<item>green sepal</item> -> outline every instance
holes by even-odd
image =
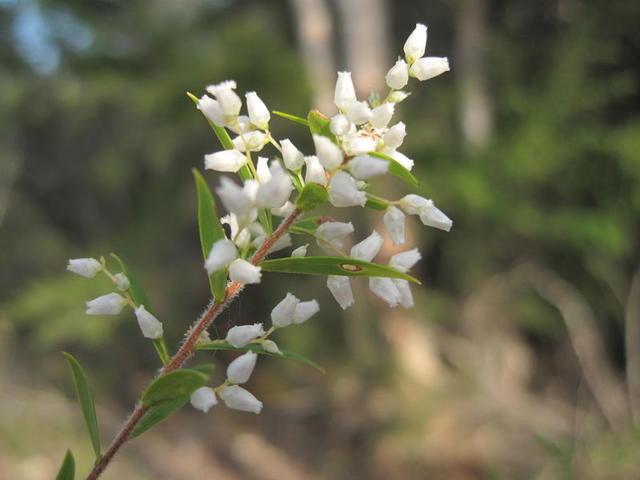
[[[167,402],[173,401],[185,396],[189,396],[198,388],[202,387],[208,379],[208,375],[196,370],[187,369],[173,371],[159,377],[149,385],[143,394],[142,399],[142,406],[149,408]]]
[[[325,136],[332,140],[332,142],[337,143],[337,140],[335,136],[331,131],[330,126],[330,119],[319,111],[317,110],[311,110],[308,114],[307,121],[308,119],[309,128],[311,133]]]
[[[385,202],[380,199],[367,195],[367,200],[365,206],[367,208],[382,211],[386,210],[389,206],[389,203]]]
[[[75,476],[75,461],[72,453],[69,449],[67,450],[60,468],[54,480],[74,480]]]
[[[325,187],[316,183],[307,183],[296,199],[296,208],[302,212],[306,212],[314,209],[326,202],[328,199],[328,193]]]
[[[272,111],[272,113],[276,115],[302,125],[306,127],[309,127],[309,123],[306,119],[293,115],[278,111]]]

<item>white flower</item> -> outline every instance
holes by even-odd
[[[321,185],[326,186],[327,182],[326,173],[324,169],[317,156],[305,156],[304,159],[306,165],[305,178],[305,183],[317,183]]]
[[[387,209],[383,217],[383,221],[394,245],[402,245],[405,241],[405,216],[400,209],[392,205],[387,208]]]
[[[236,247],[232,241],[226,238],[224,238],[216,241],[213,245],[204,264],[204,266],[208,274],[210,275],[227,267],[232,261],[236,259],[238,254]]]
[[[410,250],[398,253],[392,256],[390,260],[389,265],[404,273],[411,269],[421,258],[421,255],[416,247]]]
[[[307,252],[308,244],[305,244],[293,250],[291,254],[291,257],[302,257],[306,256]]]
[[[382,236],[378,232],[374,230],[370,236],[353,246],[350,252],[350,257],[360,260],[370,262],[377,254],[382,246],[383,242]]]
[[[356,128],[346,115],[339,113],[332,117],[330,123],[330,129],[333,134],[337,136],[342,136],[347,134]]]
[[[412,169],[414,165],[414,161],[403,154],[395,150],[385,147],[381,153],[391,157],[399,163],[408,170]]]
[[[114,279],[117,287],[120,291],[124,291],[128,290],[130,286],[130,282],[128,278],[125,274],[121,272],[114,275]]]
[[[243,259],[238,258],[229,265],[229,278],[234,282],[239,282],[245,284],[249,284],[260,283],[261,277],[261,267],[253,265],[249,262]]]
[[[428,80],[450,70],[450,69],[447,57],[424,57],[417,59],[410,69],[410,75],[416,78],[420,81]]]
[[[388,98],[388,102],[399,103],[403,101],[407,98],[409,97],[410,93],[403,91],[394,91],[389,94]]]
[[[220,182],[220,187],[215,190],[218,195],[225,208],[237,216],[243,216],[249,214],[254,207],[254,203],[251,197],[251,192],[244,188],[239,186],[227,177],[221,177]],[[248,181],[247,184],[251,185]]]
[[[351,104],[357,100],[356,96],[355,87],[354,87],[350,72],[338,72],[338,76],[335,89],[334,100],[335,105],[342,111],[345,111]]]
[[[383,129],[381,128],[386,128],[392,117],[395,109],[394,103],[387,102],[375,107],[372,111],[370,122],[373,127]]]
[[[408,81],[408,68],[407,64],[403,59],[399,59],[394,65],[387,73],[385,77],[386,83],[388,87],[395,90],[399,90],[405,87]]]
[[[226,81],[216,85],[211,85],[207,87],[207,91],[216,97],[222,112],[225,118],[225,123],[228,124],[233,123],[233,121],[239,114],[242,104],[241,100],[234,91],[236,87],[235,81]]]
[[[279,302],[273,309],[271,312],[271,316],[272,324],[277,327],[284,327],[290,325],[293,321],[296,308],[300,302],[299,299],[290,293],[287,293],[284,299]]]
[[[271,213],[276,216],[283,217],[288,217],[295,209],[295,205],[290,201],[286,201],[285,204],[280,207],[274,208],[271,209]]]
[[[90,301],[86,302],[86,314],[91,315],[115,315],[119,313],[127,303],[126,299],[118,293],[110,293],[96,298]]]
[[[316,237],[320,246],[326,246],[321,242],[326,242],[338,248],[342,246],[342,239],[353,232],[354,228],[351,222],[347,223],[343,222],[324,222],[316,229]]]
[[[347,116],[354,124],[359,125],[369,122],[371,118],[372,113],[367,102],[365,101],[356,101],[349,105],[347,109]]]
[[[248,116],[246,115],[239,115],[236,120],[235,124],[225,126],[238,135],[250,132],[254,129]]]
[[[293,324],[300,324],[305,322],[319,311],[319,303],[315,300],[310,300],[312,301],[299,302],[296,306],[293,318]]]
[[[366,179],[386,173],[389,167],[389,161],[367,155],[359,155],[350,160],[348,165],[350,173],[356,178],[361,179]]]
[[[163,325],[154,315],[147,311],[144,305],[139,305],[135,310],[137,321],[144,337],[152,339],[157,339],[163,337]]]
[[[317,157],[324,168],[329,171],[333,170],[339,166],[340,166],[343,160],[343,155],[339,147],[335,144],[327,137],[321,135],[313,134],[313,140]]]
[[[329,200],[331,204],[337,207],[364,206],[366,202],[366,194],[358,189],[358,185],[353,177],[344,171],[337,171],[331,178],[328,188]]]
[[[391,308],[395,307],[400,303],[401,297],[400,293],[391,278],[375,277],[369,277],[369,286],[371,291],[377,296],[386,302]]]
[[[280,144],[282,151],[283,160],[286,168],[292,171],[297,171],[301,169],[304,164],[304,157],[302,153],[295,146],[289,139],[282,139]]]
[[[440,210],[430,201],[431,204],[419,210],[418,214],[421,221],[424,225],[436,228],[449,232],[452,227],[452,220]]]
[[[409,308],[413,306],[414,302],[413,297],[409,283],[407,280],[399,279],[393,279],[394,284],[398,290],[399,294],[400,294],[399,299],[400,304],[405,308]]]
[[[239,348],[244,346],[253,340],[263,335],[264,333],[263,325],[260,323],[256,323],[252,325],[233,326],[227,333],[226,338],[227,342],[234,347]]]
[[[255,396],[245,389],[237,385],[233,385],[224,388],[218,393],[227,407],[233,409],[250,412],[257,414],[261,412],[263,405]]]
[[[256,177],[259,183],[263,184],[269,181],[272,177],[271,172],[269,168],[268,162],[268,158],[264,157],[258,157],[256,167],[256,173],[257,173]]]
[[[259,186],[256,197],[256,201],[259,206],[265,208],[274,208],[281,207],[288,199],[294,187],[289,176],[280,165],[278,162],[272,162],[270,169],[271,179],[267,182]]]
[[[247,150],[256,152],[261,150],[268,141],[266,134],[262,132],[257,130],[253,130],[242,134],[233,139],[232,143],[233,143],[235,149],[239,150],[240,152],[244,152]]]
[[[401,146],[406,135],[406,125],[402,122],[398,122],[387,130],[383,135],[383,140],[385,147],[390,149],[395,150]]]
[[[205,162],[205,169],[209,169],[221,172],[237,172],[241,167],[247,163],[247,156],[235,149],[231,149],[209,154],[204,155]]]
[[[408,194],[398,201],[400,206],[407,214],[414,215],[418,214],[419,210],[433,204],[430,200],[415,194]]]
[[[343,310],[345,310],[354,303],[353,295],[349,279],[347,276],[328,276],[327,281],[327,286],[335,299]]]
[[[247,382],[253,372],[257,358],[257,354],[251,351],[249,351],[235,359],[227,366],[227,379],[234,384],[241,384]]]
[[[87,278],[91,278],[95,277],[98,272],[102,270],[102,266],[99,261],[93,258],[80,258],[76,259],[69,259],[67,267],[67,270]]]
[[[270,353],[277,354],[282,354],[282,353],[277,345],[274,341],[267,339],[262,342],[262,346],[264,350]]]
[[[425,52],[427,39],[427,27],[422,24],[417,24],[414,30],[407,39],[404,45],[404,52],[408,63],[411,64],[419,58],[423,56]]]
[[[367,136],[360,136],[355,134],[343,137],[342,147],[346,154],[350,156],[365,154],[376,150],[376,141]]]
[[[212,388],[208,387],[200,387],[193,392],[190,397],[190,402],[193,407],[206,413],[214,406],[218,403],[215,393]]]
[[[270,118],[270,112],[264,103],[255,92],[247,92],[245,95],[249,117],[252,124],[261,129],[267,130]]]
[[[207,118],[216,125],[222,128],[225,124],[223,113],[220,107],[219,102],[204,94],[199,100],[197,107],[205,116]]]

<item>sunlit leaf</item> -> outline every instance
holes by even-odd
[[[307,118],[309,126],[310,132],[314,134],[322,135],[331,139],[335,143],[337,143],[337,139],[330,129],[330,119],[319,111],[317,110],[311,110],[309,113]]]
[[[368,155],[389,161],[389,165],[388,172],[397,177],[405,181],[414,186],[418,186],[419,182],[413,174],[401,164],[396,160],[389,156],[378,152],[369,152]]]
[[[101,450],[97,418],[94,402],[86,374],[77,360],[70,354],[66,352],[62,352],[71,370],[74,385],[83,416],[85,420],[95,454],[98,460],[101,455]]]
[[[302,212],[306,212],[314,209],[326,202],[328,199],[328,193],[325,187],[316,183],[307,183],[299,195],[296,200],[296,208]]]
[[[158,378],[147,388],[142,397],[142,404],[146,407],[152,407],[162,403],[176,400],[182,397],[191,395],[196,389],[204,385],[209,376],[199,371],[188,369],[183,369],[170,372]]]
[[[276,115],[292,121],[302,125],[306,127],[309,127],[309,123],[306,119],[293,115],[278,111],[273,111],[272,113]]]
[[[189,400],[189,395],[185,395],[171,401],[166,401],[155,406],[149,408],[142,417],[128,438],[135,438],[161,422],[182,408]]]
[[[56,480],[74,480],[75,476],[75,463],[73,455],[71,451],[68,449],[55,479]]]

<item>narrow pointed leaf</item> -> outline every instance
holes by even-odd
[[[219,221],[216,211],[215,200],[206,182],[198,170],[193,169],[193,173],[196,185],[198,201],[198,220],[200,241],[203,255],[205,261],[208,256],[214,243],[219,240],[225,238],[225,233]],[[225,295],[227,274],[226,276],[226,271],[222,270],[209,276],[210,289],[216,301],[222,301]]]
[[[272,113],[276,115],[292,121],[302,125],[306,127],[309,127],[309,123],[306,119],[293,115],[278,111],[273,111]]]
[[[243,351],[251,351],[255,353],[275,357],[280,357],[304,363],[316,369],[322,373],[326,373],[324,369],[317,363],[299,354],[281,349],[281,354],[266,351],[261,344],[255,343],[251,343],[241,347],[234,347],[225,341],[215,341],[211,342],[200,343],[196,347],[197,350],[220,350]]]
[[[191,395],[196,389],[204,385],[209,376],[196,370],[184,369],[170,372],[158,378],[147,388],[142,397],[142,405],[148,408],[167,402],[174,401],[182,397]]]
[[[71,451],[68,449],[55,479],[56,480],[74,480],[75,476],[75,463],[73,455]]]
[[[71,371],[76,392],[83,416],[85,420],[95,454],[98,460],[101,455],[100,439],[94,402],[86,374],[77,360],[70,354],[66,352],[62,352],[66,359]]]
[[[366,277],[382,277],[404,279],[414,283],[421,284],[418,280],[411,276],[401,272],[392,267],[354,259],[352,258],[323,256],[309,257],[290,257],[263,261],[260,265],[262,271],[271,272],[293,273],[319,275],[365,276]]]
[[[419,182],[413,174],[401,164],[396,160],[389,156],[378,152],[371,152],[367,155],[390,161],[389,166],[388,172],[414,186],[418,186]]]
[[[322,135],[329,138],[335,143],[337,143],[337,139],[330,129],[330,119],[319,111],[317,110],[311,110],[308,115],[307,119],[309,124],[310,133],[315,134]]]
[[[312,234],[317,229],[321,222],[321,217],[312,217],[307,219],[295,222],[290,228],[289,232],[293,234]]]
[[[174,400],[164,402],[152,407],[147,410],[138,423],[130,435],[130,439],[137,437],[161,422],[182,408],[189,400],[189,396],[185,395]]]

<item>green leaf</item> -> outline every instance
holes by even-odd
[[[389,204],[385,202],[380,199],[367,195],[367,201],[365,205],[365,207],[376,210],[384,211],[388,208]]]
[[[320,224],[321,217],[312,217],[307,219],[295,222],[290,228],[289,232],[293,234],[312,234],[317,229]]]
[[[217,216],[215,202],[214,198],[206,182],[198,170],[193,169],[193,173],[196,185],[198,201],[198,220],[200,241],[203,255],[205,261],[208,256],[214,243],[219,240],[225,238],[225,233],[221,225]],[[224,299],[226,292],[226,285],[227,275],[225,270],[212,273],[209,277],[210,289],[216,301],[220,302]]]
[[[389,156],[378,152],[371,152],[367,155],[390,161],[388,172],[414,186],[418,186],[419,182],[413,174],[401,164],[396,160]]]
[[[87,377],[83,369],[77,360],[70,354],[66,352],[62,352],[66,359],[71,371],[76,392],[78,399],[92,443],[97,460],[99,460],[101,455],[101,451],[99,433],[95,408],[93,397],[90,389]]]
[[[241,347],[235,347],[224,341],[215,341],[211,342],[200,343],[196,346],[196,350],[220,350],[243,351],[251,351],[255,353],[275,357],[280,357],[304,363],[316,369],[322,373],[326,373],[324,369],[317,363],[297,353],[281,350],[281,354],[269,352],[264,349],[261,344],[255,343],[251,343]]]
[[[312,210],[325,203],[328,199],[328,194],[325,187],[316,183],[307,183],[299,195],[296,200],[296,206],[299,211],[306,212]]]
[[[142,397],[142,405],[148,408],[155,406],[165,402],[170,402],[182,397],[191,395],[196,389],[204,385],[208,379],[208,375],[198,371],[189,369],[183,369],[170,372],[158,378],[147,388]]]
[[[292,121],[302,125],[306,127],[309,127],[309,123],[306,119],[293,115],[278,111],[272,111],[272,113],[276,115]]]
[[[55,480],[74,480],[75,476],[75,463],[73,455],[71,451],[67,450],[61,466],[58,472]]]
[[[190,367],[190,370],[194,370],[209,376],[212,374],[215,369],[215,364],[204,364],[202,365]]]
[[[272,272],[295,273],[318,275],[366,276],[367,277],[382,277],[404,279],[414,283],[421,284],[418,280],[411,276],[401,272],[392,267],[354,259],[352,258],[323,256],[311,257],[289,257],[263,261],[260,265],[262,271]]]
[[[319,111],[317,110],[311,110],[308,115],[307,119],[309,124],[310,133],[315,134],[322,135],[329,138],[335,143],[337,143],[337,139],[330,129],[330,119]]]
[[[153,427],[167,418],[182,408],[189,400],[189,396],[185,395],[174,400],[161,403],[148,409],[142,417],[130,435],[130,439],[135,438]]]

